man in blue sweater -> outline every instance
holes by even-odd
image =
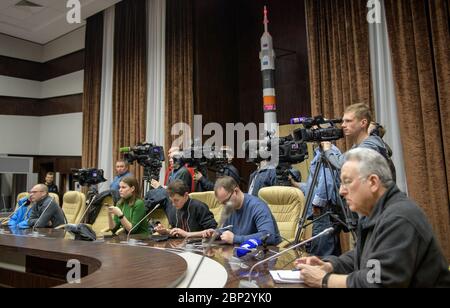
[[[226,176],[217,180],[215,186],[215,195],[218,201],[223,204],[231,203],[234,210],[230,216],[224,221],[224,226],[232,225],[232,230],[221,233],[221,239],[229,244],[240,244],[250,239],[260,239],[269,234],[270,234],[267,240],[267,244],[272,245],[280,244],[281,240],[277,224],[267,204],[258,198],[242,192],[234,179]]]

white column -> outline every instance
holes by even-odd
[[[114,53],[114,28],[115,6],[112,6],[104,11],[104,25],[103,48],[102,80],[101,91],[100,125],[99,132],[99,155],[98,168],[103,169],[104,171],[104,177],[109,181],[99,184],[99,192],[109,190],[109,187],[114,175],[113,149],[112,142],[113,138],[112,133],[112,107],[113,85]]]
[[[373,85],[376,116],[377,121],[386,128],[386,134],[384,138],[387,144],[391,146],[393,153],[392,159],[396,169],[396,174],[397,186],[403,191],[407,193],[407,187],[402,147],[398,119],[398,114],[394,84],[390,47],[385,14],[384,0],[380,0],[381,8],[381,23],[369,23],[369,28],[370,50],[372,78]]]

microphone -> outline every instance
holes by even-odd
[[[277,258],[287,252],[303,245],[325,235],[330,234],[334,232],[334,228],[330,227],[315,236],[314,236],[309,239],[292,246],[272,256],[262,260],[253,265],[250,270],[248,275],[248,281],[244,280],[245,281],[240,281],[239,287],[244,288],[258,288],[258,286],[255,281],[251,281],[251,275],[254,269],[258,266],[269,261]]]
[[[224,228],[223,227],[226,221],[231,215],[234,210],[233,204],[229,201],[223,206],[223,207],[220,220],[218,227],[215,231],[214,233],[209,240],[205,248],[205,252],[209,250],[212,244],[212,243],[219,234],[221,234],[217,231]],[[186,288],[190,287],[200,267],[204,260],[205,256],[205,254],[204,253],[198,264]],[[228,225],[227,228],[229,227]]]
[[[119,152],[122,153],[128,153],[132,151],[131,147],[121,147],[120,149],[119,147]]]
[[[91,206],[95,200],[97,196],[94,196],[89,203],[82,215],[80,221],[79,219],[79,223],[82,223],[84,218]],[[108,206],[110,205],[106,203],[103,205]]]
[[[157,204],[152,210],[139,221],[136,225],[131,228],[127,235],[127,238],[126,243],[129,243],[130,241],[130,236],[133,230],[139,226],[141,222],[148,218],[156,209],[160,207],[161,204]],[[135,239],[132,244],[137,244],[137,242]]]
[[[53,201],[54,200],[52,196],[50,196],[51,199],[49,201],[47,205],[42,213],[39,217],[37,221],[35,223],[32,229],[32,233],[30,234],[34,237],[36,237],[40,236],[39,232],[35,231],[36,227],[38,224],[38,223],[47,210],[50,206]],[[37,207],[36,205],[36,209],[37,211]]]
[[[28,196],[26,197],[24,197],[18,200],[18,202],[17,202],[19,207],[26,206],[30,204],[31,202],[31,201]]]
[[[240,258],[243,257],[249,253],[257,250],[256,248],[262,244],[262,241],[258,239],[250,239],[242,243],[240,247],[235,248],[235,252],[234,254],[235,256]]]

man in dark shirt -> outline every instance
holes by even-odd
[[[321,259],[314,257],[303,258],[296,260],[296,265],[300,270],[306,285],[314,287],[333,288],[371,288],[376,287],[411,288],[450,287],[450,274],[447,261],[432,230],[423,211],[403,193],[399,190],[393,181],[391,172],[386,160],[382,155],[371,149],[357,148],[345,154],[341,175],[341,182],[340,193],[346,200],[351,210],[358,213],[362,217],[358,226],[356,248],[338,257],[332,256]]]
[[[53,193],[58,194],[58,188],[57,186],[54,182],[54,178],[55,174],[52,172],[47,172],[45,179],[45,185],[47,186],[48,190],[49,193]]]
[[[28,220],[28,226],[30,227],[43,228],[47,227],[54,228],[61,225],[66,223],[65,215],[62,210],[52,197],[48,193],[47,186],[43,184],[38,184],[33,187],[30,193],[30,199],[33,204],[32,206],[30,217]]]

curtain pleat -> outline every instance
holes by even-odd
[[[141,142],[145,142],[146,134],[147,65],[146,16],[146,0],[127,0],[116,4],[115,15],[114,54],[113,97],[113,158],[115,162],[120,157],[119,148],[126,146],[133,146]],[[138,180],[142,180],[143,168],[136,163],[129,168]]]
[[[193,36],[193,20],[192,16],[193,8],[192,0],[167,0],[166,39],[166,95],[165,116],[166,120],[165,125],[165,146],[168,151],[172,143],[178,136],[172,136],[171,133],[172,126],[176,123],[185,123],[192,127],[194,107],[193,102]],[[182,132],[184,137],[192,137],[190,136],[185,136],[186,132]],[[184,148],[189,145],[183,144]]]
[[[85,59],[84,82],[82,110],[83,110],[83,130],[82,153],[82,168],[96,167],[98,162],[99,125],[101,91],[102,73],[103,32],[103,11],[89,18],[87,22],[85,40]]]
[[[450,55],[449,2],[445,0],[385,0],[387,22],[391,48],[402,144],[405,154],[404,158],[408,188],[410,195],[425,211],[448,259],[450,262],[450,220],[449,216],[450,184]]]

